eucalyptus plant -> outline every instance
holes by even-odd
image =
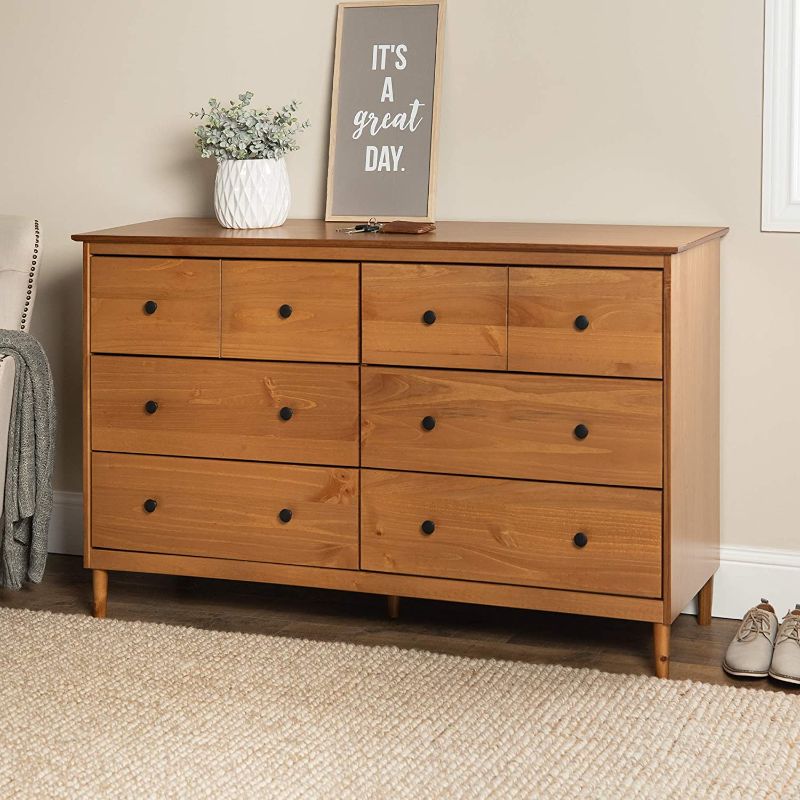
[[[280,159],[287,153],[298,149],[297,135],[309,126],[309,120],[300,122],[296,115],[300,103],[295,99],[277,111],[269,107],[261,111],[250,106],[253,93],[248,91],[238,96],[238,101],[231,100],[227,107],[212,97],[208,103],[208,110],[203,108],[198,112],[191,112],[190,117],[205,121],[193,131],[197,138],[196,146],[203,158],[215,157],[218,161],[252,159]]]

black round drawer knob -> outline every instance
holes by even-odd
[[[434,533],[435,529],[435,523],[431,520],[426,520],[422,522],[420,527],[423,534],[430,535]]]
[[[279,412],[279,415],[282,420],[287,421],[291,419],[293,415],[293,410],[289,407],[282,407]]]
[[[574,326],[577,330],[582,331],[588,328],[589,324],[589,319],[584,315],[580,315],[575,318],[574,322]]]
[[[157,411],[159,406],[157,402],[153,400],[149,400],[144,404],[145,411],[149,414],[153,414]]]
[[[151,513],[155,511],[157,507],[157,501],[153,499],[147,499],[142,506],[147,513]]]
[[[425,416],[421,422],[422,427],[427,431],[430,431],[434,429],[436,425],[436,419],[432,416]]]
[[[290,317],[293,311],[292,306],[288,304],[282,304],[279,308],[278,312],[281,318],[286,319]]]
[[[435,311],[431,310],[426,310],[422,316],[422,320],[426,325],[430,325],[434,324],[437,318]]]
[[[284,508],[279,511],[278,517],[282,523],[286,523],[290,522],[293,516],[293,512],[289,508]]]
[[[575,437],[581,440],[586,438],[589,434],[589,430],[587,426],[583,424],[578,424],[574,429],[574,433]]]
[[[156,302],[152,300],[148,300],[144,305],[144,310],[146,314],[151,315],[155,313],[158,306]]]
[[[573,540],[574,544],[578,547],[581,548],[585,547],[588,542],[588,536],[583,532],[578,532],[574,535]]]

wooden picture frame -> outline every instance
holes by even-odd
[[[404,220],[434,222],[437,169],[439,118],[446,0],[358,0],[338,4],[333,79],[325,219],[329,221],[363,221],[373,218],[379,221]],[[360,146],[342,144],[342,127],[346,118],[352,120],[352,100],[348,100],[349,108],[342,108],[344,94],[352,95],[350,85],[342,93],[342,80],[352,78],[354,68],[347,51],[348,45],[359,45],[359,56],[363,55],[364,41],[358,43],[359,29],[352,29],[345,33],[345,24],[358,19],[352,15],[363,9],[395,9],[395,20],[400,6],[409,8],[408,20],[420,15],[410,9],[431,6],[434,10],[424,16],[435,19],[435,43],[430,51],[430,30],[423,31],[429,45],[420,61],[433,59],[433,70],[423,71],[411,78],[415,84],[426,83],[426,76],[432,72],[430,92],[430,122],[424,129],[424,136],[411,144],[412,154],[406,158],[405,148],[416,130],[393,130],[382,137],[380,145],[363,145],[365,167],[358,171],[354,167]],[[386,75],[391,67],[376,68],[375,52],[371,67],[357,67],[368,72],[378,72],[373,77],[384,81],[382,91],[365,98],[364,111],[380,112],[388,80],[390,87],[396,75]],[[409,64],[416,48],[412,47],[396,58],[395,65],[401,60]],[[403,158],[410,166],[408,176],[391,177],[392,173],[406,173],[406,166],[399,166]],[[404,145],[386,144],[389,135]],[[365,179],[360,173],[385,172]],[[371,47],[391,45],[387,42],[373,43]],[[413,120],[415,108],[413,107],[408,116]],[[337,174],[337,152],[340,170]],[[427,160],[427,172],[422,171]]]

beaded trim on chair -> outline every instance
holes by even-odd
[[[30,307],[36,269],[38,264],[38,260],[40,239],[40,226],[37,218],[34,222],[34,231],[35,237],[34,246],[29,273],[26,291],[26,296],[21,319],[20,330],[25,330],[26,328],[29,310]]]

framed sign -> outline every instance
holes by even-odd
[[[347,221],[367,219],[433,221],[434,209],[439,98],[443,43],[444,0],[388,0],[384,2],[345,2],[338,5],[327,188],[326,221]]]

